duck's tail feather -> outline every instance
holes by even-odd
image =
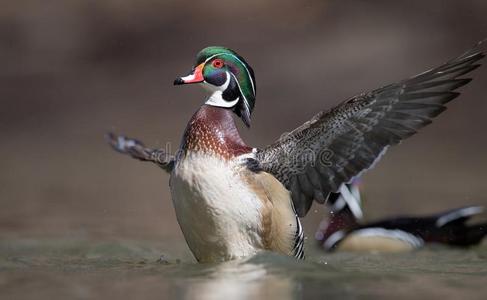
[[[440,228],[444,226],[455,224],[464,224],[467,220],[473,216],[478,215],[484,212],[484,207],[480,206],[469,206],[453,210],[437,215],[436,226]]]
[[[468,246],[480,243],[487,233],[487,223],[471,225],[465,224],[469,219],[484,212],[484,208],[480,206],[470,206],[457,209],[438,215],[435,224],[438,230],[438,234],[432,235],[432,242],[436,242],[459,246]]]

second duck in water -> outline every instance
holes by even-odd
[[[468,225],[469,219],[484,212],[484,208],[480,206],[469,206],[427,216],[398,216],[367,223],[363,222],[359,186],[358,180],[351,184],[343,185],[341,194],[332,194],[329,199],[330,212],[327,218],[321,222],[315,236],[321,246],[327,251],[352,251],[375,252],[394,252],[412,250],[422,247],[427,244],[440,244],[465,247],[479,244],[487,233],[487,223]]]

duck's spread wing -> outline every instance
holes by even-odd
[[[472,80],[461,76],[479,67],[477,63],[484,55],[477,46],[461,56],[433,69],[406,80],[380,88],[376,90],[353,97],[327,112],[321,112],[304,124],[266,148],[256,152],[256,159],[261,169],[272,174],[278,179],[291,191],[294,204],[299,216],[304,216],[310,208],[313,200],[323,203],[330,192],[338,192],[341,185],[348,182],[362,172],[372,167],[389,146],[397,144],[402,140],[414,134],[419,129],[430,123],[432,119],[446,109],[445,104],[460,95],[455,90]]]

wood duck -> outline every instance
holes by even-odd
[[[246,145],[240,136],[232,114],[236,115],[249,128],[256,99],[256,86],[254,72],[244,58],[228,48],[214,46],[203,49],[197,56],[195,65],[189,75],[175,79],[174,85],[199,84],[209,91],[209,96],[189,121],[177,154],[173,156],[163,151],[147,148],[139,141],[112,134],[107,135],[109,142],[116,150],[142,160],[154,162],[170,174],[170,188],[177,219],[191,251],[200,263],[234,259],[248,256],[264,250],[272,251],[302,259],[304,255],[304,237],[299,217],[305,217],[314,200],[323,204],[331,192],[338,192],[341,186],[372,166],[389,146],[397,144],[431,122],[433,118],[446,109],[445,104],[460,95],[454,90],[468,83],[471,79],[461,77],[479,66],[478,62],[485,54],[477,47],[438,67],[411,78],[350,98],[332,109],[317,114],[309,121],[265,148],[259,149]]]
[[[487,233],[487,223],[470,225],[465,224],[471,217],[481,214],[485,209],[480,206],[469,206],[429,216],[399,216],[370,223],[363,223],[362,218],[363,214],[360,201],[359,182],[354,180],[352,184],[342,185],[342,193],[334,193],[330,195],[328,203],[330,207],[329,217],[321,222],[315,236],[321,246],[327,251],[334,251],[395,252],[416,249],[430,243],[443,244],[453,246],[470,246],[479,244]]]

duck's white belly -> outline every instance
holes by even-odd
[[[252,255],[263,248],[261,236],[262,228],[262,220],[261,209],[263,204],[246,184],[238,172],[240,167],[236,160],[226,162],[220,158],[209,155],[193,153],[188,153],[184,158],[178,161],[172,174],[170,182],[172,197],[178,221],[191,251],[200,262],[217,261],[237,258]]]

